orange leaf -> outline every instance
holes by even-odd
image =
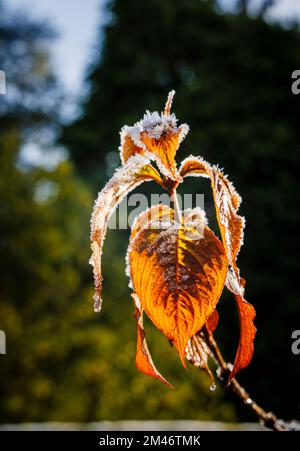
[[[237,214],[241,199],[232,184],[218,167],[211,166],[208,162],[200,158],[191,156],[184,160],[181,165],[179,172],[182,177],[189,176],[200,176],[210,178],[213,192],[217,218],[223,242],[226,252],[229,264],[232,268],[236,282],[240,287],[240,291],[243,291],[240,281],[238,268],[236,264],[236,259],[241,246],[243,243],[243,231],[245,224],[245,219]]]
[[[254,325],[253,321],[256,315],[254,307],[249,303],[241,296],[234,294],[238,311],[240,326],[240,337],[239,341],[238,348],[235,359],[233,368],[229,377],[228,385],[230,382],[240,370],[246,368],[251,361],[253,355],[254,349],[254,340],[256,333],[256,328]]]
[[[122,162],[125,163],[127,162],[129,158],[135,154],[139,154],[143,155],[145,154],[145,150],[135,144],[129,133],[124,133],[122,132],[120,133],[121,137],[121,144],[119,148]]]
[[[227,259],[222,244],[208,227],[204,228],[203,235],[199,236],[199,231],[187,223],[183,226],[173,222],[165,231],[154,227],[154,221],[131,238],[128,256],[133,287],[139,298],[143,309],[152,321],[177,348],[183,364],[185,367],[185,350],[188,340],[199,331],[215,308],[223,289],[227,270]]]
[[[137,326],[137,342],[136,361],[136,365],[137,369],[147,375],[157,378],[170,387],[173,388],[173,387],[159,372],[156,368],[151,357],[146,340],[145,335],[143,324],[143,312],[141,307],[140,302],[136,294],[132,292],[132,297],[134,301],[136,310],[135,314],[136,318]]]
[[[145,155],[151,159],[155,160],[161,171],[164,175],[174,180],[181,180],[177,172],[175,157],[177,149],[189,130],[188,126],[184,124],[178,127],[176,116],[170,113],[170,109],[175,91],[170,91],[164,112],[160,114],[156,112],[151,113],[147,111],[143,118],[133,126],[124,126],[121,131],[121,138],[120,153],[122,161],[126,162],[129,157],[136,153]]]
[[[236,259],[241,246],[243,242],[243,230],[245,225],[245,221],[243,217],[239,216],[237,212],[241,201],[240,197],[229,180],[217,167],[213,167],[208,163],[202,159],[195,157],[190,157],[183,161],[179,172],[182,177],[189,176],[202,176],[210,178],[213,192],[217,218],[223,242],[226,252],[229,264],[229,268],[226,280],[226,287],[234,294],[236,301],[239,315],[240,327],[240,338],[237,352],[234,363],[234,366],[229,379],[229,383],[239,370],[243,369],[250,363],[254,350],[254,341],[256,330],[253,321],[255,314],[255,308],[244,300],[244,287],[245,281],[240,278],[239,270],[236,263]]]
[[[218,325],[219,319],[219,315],[217,310],[215,309],[209,317],[206,322],[206,327],[209,333],[213,333],[216,329]]]
[[[146,132],[141,134],[141,139],[145,144],[148,151],[153,154],[153,158],[157,162],[158,166],[164,175],[168,176],[174,180],[180,180],[177,173],[175,158],[176,153],[183,138],[182,137],[185,133],[185,128],[179,127],[169,126],[169,128],[158,138],[153,137]]]
[[[102,285],[101,258],[103,244],[109,219],[116,207],[129,192],[145,181],[149,181],[153,180],[159,183],[163,183],[157,171],[149,164],[150,160],[139,155],[135,155],[130,158],[126,164],[118,169],[107,184],[99,194],[94,206],[91,222],[91,243],[92,255],[89,263],[93,266],[94,281],[95,283],[94,305],[95,311],[100,311],[102,303],[101,297]]]

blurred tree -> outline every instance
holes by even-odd
[[[0,0],[0,67],[7,75],[7,95],[1,96],[0,109],[0,129],[6,129],[11,126],[21,126],[22,130],[35,128],[47,125],[51,116],[53,126],[55,117],[57,118],[58,105],[61,100],[61,92],[58,88],[58,83],[50,68],[48,47],[55,35],[54,31],[46,23],[33,21],[21,13],[9,11],[6,7],[6,3]]]
[[[95,187],[96,180],[101,186],[99,172],[107,160],[112,161],[119,144],[118,131],[125,122],[130,125],[137,120],[145,109],[160,109],[169,89],[177,90],[174,108],[180,120],[189,123],[191,130],[179,158],[191,153],[199,154],[225,168],[243,196],[242,212],[247,218],[245,246],[240,257],[242,272],[247,278],[248,297],[256,306],[258,332],[255,357],[252,366],[240,377],[266,406],[278,410],[281,415],[299,416],[299,386],[289,383],[300,378],[299,362],[290,349],[292,331],[297,328],[299,313],[298,291],[296,283],[298,271],[298,239],[299,211],[296,206],[300,202],[298,182],[300,156],[299,149],[299,97],[293,96],[290,89],[292,72],[300,66],[300,36],[298,26],[284,28],[277,24],[266,23],[261,13],[257,18],[246,15],[247,1],[239,2],[236,14],[223,14],[215,1],[183,0],[127,0],[115,0],[108,3],[109,22],[104,29],[104,41],[89,74],[90,93],[82,104],[82,113],[79,119],[64,129],[62,140],[69,150],[79,172]],[[232,333],[232,310],[229,310],[225,331],[220,337],[226,348],[226,336]],[[199,182],[189,181],[187,190],[204,192]],[[265,1],[263,15],[268,5]]]
[[[105,294],[106,302],[100,323],[92,308],[92,276],[88,264],[89,254],[89,218],[92,207],[92,198],[86,184],[74,175],[74,167],[67,159],[51,170],[40,167],[23,168],[20,164],[19,154],[25,139],[32,140],[32,133],[44,127],[55,129],[56,111],[52,102],[60,93],[57,83],[51,72],[46,49],[50,47],[48,29],[10,14],[0,2],[1,11],[0,20],[1,57],[0,64],[7,74],[9,92],[1,98],[0,147],[0,330],[5,331],[7,338],[7,355],[0,355],[0,422],[38,421],[76,421],[166,418],[179,418],[233,420],[235,416],[234,408],[219,390],[213,397],[208,388],[210,383],[206,376],[201,377],[193,370],[188,379],[175,352],[170,351],[168,342],[154,332],[149,338],[154,357],[161,362],[160,366],[179,389],[173,391],[137,372],[134,365],[135,345],[135,322],[132,317],[133,310],[124,273],[124,241],[116,232],[108,235],[104,260]],[[42,49],[44,71],[36,71]]]
[[[247,14],[248,7],[249,1],[249,0],[238,0],[237,3],[237,10],[240,14],[241,13]]]

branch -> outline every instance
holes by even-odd
[[[275,431],[288,431],[294,429],[293,426],[277,418],[275,414],[271,412],[267,412],[252,399],[249,394],[239,383],[235,378],[233,378],[228,388],[239,397],[242,402],[256,415],[261,423],[266,427]],[[227,382],[231,369],[231,364],[226,362],[212,334],[204,326],[203,333],[203,337],[211,352],[213,357],[218,365],[217,376],[222,383],[226,387]]]

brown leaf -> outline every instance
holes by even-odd
[[[240,336],[237,353],[235,358],[234,365],[229,378],[228,385],[230,382],[240,370],[246,368],[249,364],[251,362],[254,350],[254,341],[256,333],[256,328],[253,321],[256,315],[254,307],[249,303],[242,297],[234,294],[235,298],[239,316],[240,328]]]
[[[183,138],[181,137],[185,136],[185,128],[181,126],[177,128],[174,128],[170,126],[161,137],[157,138],[150,137],[148,133],[142,133],[141,138],[145,144],[147,149],[153,156],[153,158],[164,175],[168,176],[174,180],[180,180],[178,175],[176,166],[175,157],[176,153]]]
[[[237,255],[243,242],[243,231],[245,224],[245,219],[237,214],[241,199],[232,184],[219,168],[212,166],[207,162],[200,158],[191,156],[183,161],[179,172],[182,177],[191,176],[200,176],[210,178],[213,192],[217,218],[223,242],[226,252],[229,264],[232,268],[236,283],[240,286],[240,290],[243,291],[240,281],[239,272],[236,262]]]
[[[126,163],[130,157],[136,154],[140,154],[144,155],[145,153],[145,149],[143,149],[135,144],[129,133],[122,133],[121,131],[121,144],[119,149],[120,151],[121,159],[123,163]]]
[[[213,333],[216,329],[218,325],[219,319],[219,315],[217,310],[215,309],[209,317],[206,322],[206,326],[207,330],[209,333]]]
[[[238,347],[236,354],[233,368],[229,377],[228,384],[240,370],[246,368],[251,361],[254,350],[254,341],[256,333],[256,328],[254,324],[254,319],[256,315],[254,307],[244,299],[243,295],[237,294],[238,288],[236,285],[236,281],[231,272],[227,274],[226,286],[234,295],[238,312],[240,328],[240,335]],[[245,281],[241,278],[241,282],[244,286]]]
[[[99,194],[94,206],[91,222],[91,244],[92,254],[90,262],[93,267],[94,279],[95,284],[94,305],[95,311],[100,311],[102,303],[101,296],[102,284],[101,261],[102,249],[109,219],[116,207],[129,192],[145,181],[149,181],[153,180],[159,183],[163,183],[157,171],[149,164],[149,160],[141,156],[137,155],[130,158],[126,164],[118,169],[107,184]]]
[[[185,350],[188,340],[199,331],[215,308],[223,289],[227,270],[227,260],[222,244],[209,228],[205,226],[203,234],[200,238],[199,233],[194,227],[186,225],[180,225],[174,222],[165,230],[154,228],[153,222],[136,234],[134,231],[128,253],[130,266],[130,273],[134,290],[137,294],[143,309],[152,321],[177,348],[183,364],[185,367]]]
[[[195,157],[190,157],[183,161],[179,172],[182,177],[189,176],[202,176],[210,178],[213,192],[217,218],[224,246],[225,247],[228,260],[230,266],[227,274],[226,283],[227,288],[234,294],[239,314],[240,326],[240,339],[233,369],[231,373],[229,381],[235,376],[240,369],[244,368],[250,363],[254,349],[254,341],[256,330],[253,321],[255,314],[255,308],[244,300],[244,280],[240,278],[239,270],[236,263],[237,256],[243,242],[243,232],[245,221],[243,217],[239,216],[237,212],[241,201],[240,197],[237,193],[232,184],[222,172],[217,167],[213,167],[208,163],[202,159]]]
[[[145,333],[143,325],[143,312],[138,296],[134,293],[132,293],[132,297],[134,301],[135,305],[136,312],[135,313],[137,325],[137,342],[136,361],[136,365],[137,369],[145,374],[156,378],[160,380],[168,386],[174,388],[159,372],[155,366],[151,357],[146,340]]]

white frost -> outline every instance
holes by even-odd
[[[122,158],[122,148],[124,144],[125,137],[128,136],[132,139],[133,143],[138,147],[146,151],[148,150],[142,139],[142,134],[146,133],[149,138],[153,138],[159,140],[164,134],[171,133],[178,134],[180,144],[189,131],[189,127],[187,124],[183,124],[178,127],[177,124],[177,119],[174,113],[170,113],[173,97],[176,91],[171,91],[169,94],[165,109],[160,115],[157,111],[151,112],[147,110],[142,119],[131,126],[126,125],[122,128],[120,133],[121,137],[121,144],[120,148],[121,160]],[[150,154],[150,159],[157,159],[157,156]],[[165,171],[164,167],[159,169]],[[169,175],[168,173],[163,175]]]

